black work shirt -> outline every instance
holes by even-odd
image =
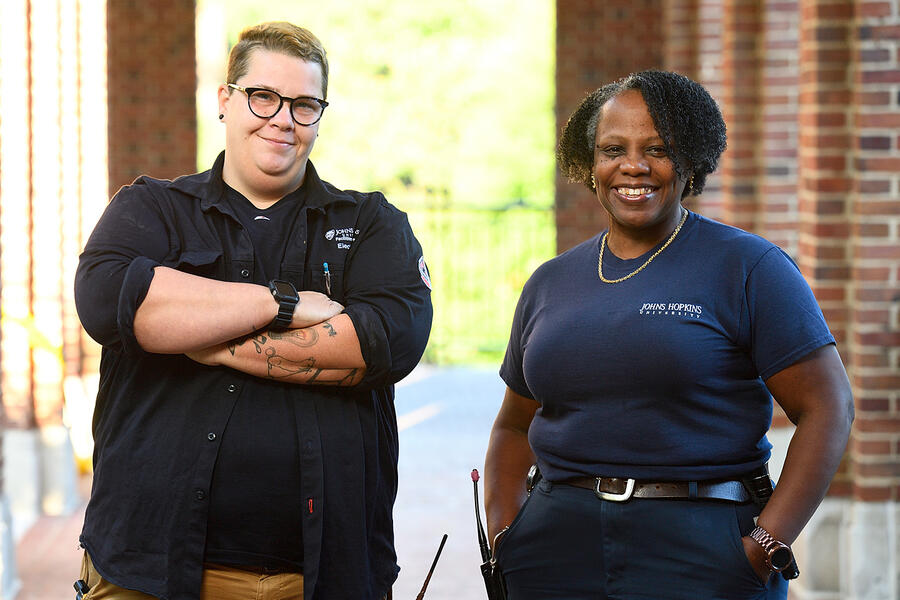
[[[95,228],[80,259],[75,285],[76,304],[84,329],[103,346],[93,428],[95,442],[93,487],[81,539],[101,575],[115,584],[171,600],[195,598],[199,595],[212,475],[221,439],[236,403],[253,377],[230,368],[202,366],[182,355],[149,354],[141,349],[133,333],[133,318],[148,289],[158,264],[218,280],[266,284],[256,267],[251,239],[223,198],[222,153],[211,170],[170,181],[142,177],[116,194]],[[306,203],[300,211],[280,265],[280,278],[291,281],[298,290],[326,291],[325,262],[329,263],[331,298],[342,303],[356,330],[367,369],[364,381],[352,388],[338,388],[287,384],[294,401],[301,474],[304,598],[355,599],[379,597],[389,589],[398,572],[393,542],[392,509],[396,493],[398,444],[393,384],[411,370],[422,355],[430,329],[432,309],[422,253],[404,215],[377,193],[342,191],[321,180],[309,162],[304,187],[309,186]]]
[[[293,403],[293,387],[263,378],[252,378],[245,383],[244,391],[235,404],[226,430],[219,440],[220,444],[210,489],[208,519],[204,562],[214,564],[298,572],[302,571],[303,548],[302,537],[302,502],[300,490],[301,469]],[[266,280],[278,277],[278,268],[298,213],[305,203],[305,184],[266,209],[259,209],[237,191],[226,185],[224,197],[250,238],[254,249],[256,268]]]

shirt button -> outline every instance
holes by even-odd
[[[216,434],[212,432],[210,432],[207,437],[209,441],[214,441],[216,438]]]
[[[196,490],[195,493],[195,498],[199,501],[201,501],[205,499],[206,495],[205,491],[203,490]]]
[[[240,275],[244,278],[248,278],[250,275],[250,271],[247,269],[242,269],[240,273]]]
[[[228,392],[230,392],[232,393],[236,391],[237,387],[235,384],[229,384],[227,388]]]

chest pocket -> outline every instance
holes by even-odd
[[[303,289],[321,292],[337,302],[344,303],[345,298],[343,277],[344,273],[344,264],[328,262],[326,270],[325,263],[313,265],[307,270],[307,280]]]
[[[194,275],[210,278],[222,278],[224,269],[223,256],[221,251],[209,249],[210,250],[198,250],[182,252],[177,258],[174,268],[180,271]]]

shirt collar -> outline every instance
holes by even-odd
[[[187,194],[201,199],[201,209],[205,211],[213,207],[220,208],[225,199],[224,193],[226,187],[222,177],[224,163],[225,151],[221,151],[210,170],[201,173],[180,177],[173,181],[173,188]],[[308,160],[304,183],[301,189],[306,192],[306,204],[311,207],[324,207],[331,204],[342,202],[357,203],[356,199],[353,195],[339,189],[321,180],[312,162]]]

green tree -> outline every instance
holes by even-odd
[[[415,0],[356,0],[352,2],[310,3],[293,0],[248,1],[199,0],[200,12],[211,5],[223,11],[229,48],[244,26],[267,20],[287,20],[306,27],[320,37],[328,51],[330,64],[329,105],[312,158],[324,177],[342,187],[383,190],[400,207],[435,202],[474,206],[502,206],[516,201],[543,207],[552,206],[554,174],[553,2],[545,0],[524,3],[508,0],[442,2]],[[201,138],[201,168],[205,168],[219,148],[208,148]]]

